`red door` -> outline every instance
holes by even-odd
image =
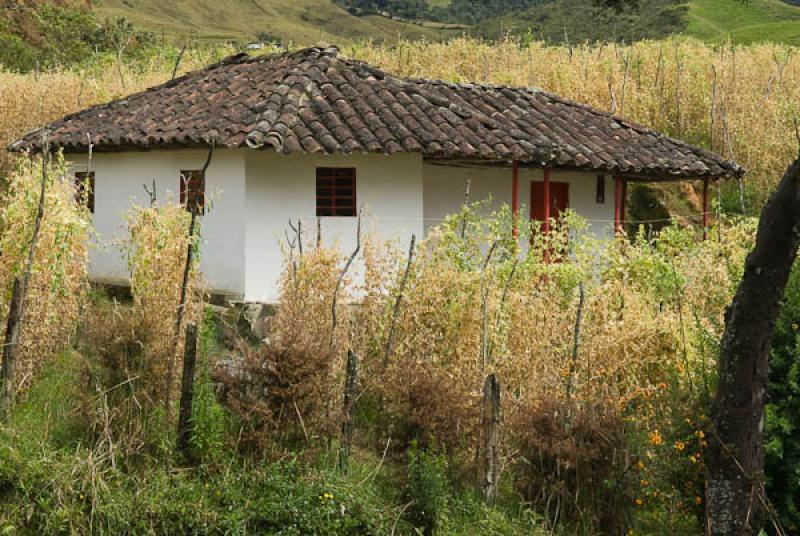
[[[551,219],[558,219],[569,207],[569,183],[557,182],[550,181],[550,206],[549,215]],[[544,199],[544,182],[531,182],[531,220],[544,221],[545,206]]]

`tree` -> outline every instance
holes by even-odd
[[[782,299],[800,242],[800,158],[787,171],[762,211],[754,249],[747,258],[743,277],[732,304],[726,314],[726,324],[721,345],[718,368],[718,386],[712,410],[713,428],[709,438],[707,504],[710,535],[715,536],[741,536],[757,532],[763,522],[767,501],[764,489],[764,464],[763,423],[770,345]]]

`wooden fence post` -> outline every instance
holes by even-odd
[[[16,353],[19,340],[19,331],[23,300],[22,292],[23,288],[22,276],[17,275],[13,282],[12,297],[9,310],[6,334],[3,350],[2,371],[2,394],[0,398],[0,422],[6,423],[8,419],[15,395],[14,372]]]
[[[358,359],[355,353],[349,349],[346,368],[346,375],[344,395],[344,405],[339,462],[340,471],[345,475],[348,471],[349,459],[351,451],[354,431],[353,414],[353,408],[356,396],[358,377]]]
[[[498,477],[498,453],[500,410],[500,388],[496,373],[487,377],[484,389],[484,397],[483,420],[485,444],[485,476],[483,484],[483,492],[486,503],[490,506],[494,505],[497,493]]]
[[[191,421],[193,396],[197,351],[197,327],[194,323],[186,326],[186,333],[180,403],[177,437],[177,450],[186,460],[190,460],[190,447],[193,431],[193,425]]]

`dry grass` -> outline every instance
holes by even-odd
[[[48,181],[44,212],[29,285],[21,335],[21,348],[18,354],[16,378],[21,389],[27,386],[36,370],[59,350],[69,346],[77,324],[88,285],[86,266],[91,229],[88,211],[75,202],[75,186],[68,169],[60,159],[46,167]],[[15,171],[8,178],[8,188],[0,201],[0,287],[4,289],[0,299],[0,310],[4,319],[7,315],[13,278],[25,270],[39,200],[42,171],[42,161],[23,160]]]
[[[372,241],[359,259],[366,280],[347,283],[342,296],[360,296],[360,305],[340,314],[341,327],[331,347],[331,307],[334,283],[346,257],[331,250],[308,249],[302,257],[287,259],[280,312],[270,326],[268,343],[246,355],[246,373],[227,377],[235,399],[227,402],[241,415],[260,414],[275,432],[259,437],[285,437],[289,429],[294,439],[328,436],[339,428],[345,356],[350,348],[361,358],[360,408],[373,419],[363,433],[383,444],[389,436],[396,449],[433,438],[474,479],[482,443],[481,406],[486,375],[497,372],[501,385],[503,414],[502,463],[517,465],[521,491],[540,505],[556,502],[562,515],[600,527],[606,518],[625,519],[641,481],[652,479],[638,461],[654,459],[657,446],[646,439],[658,433],[665,444],[684,439],[675,424],[693,420],[688,433],[696,434],[703,425],[695,419],[715,369],[716,344],[722,332],[724,309],[731,299],[754,234],[753,221],[725,223],[718,240],[698,241],[692,228],[667,227],[655,241],[601,243],[582,231],[584,225],[575,215],[556,225],[548,237],[534,231],[530,250],[520,256],[510,236],[510,216],[507,207],[486,220],[477,216],[485,208],[478,205],[451,217],[417,247],[397,318],[393,314],[406,265],[406,253]],[[675,450],[668,446],[659,454],[666,464],[689,464],[688,475],[701,476],[702,455]],[[396,337],[389,360],[384,349],[393,324]],[[602,486],[607,479],[616,479],[613,494]],[[577,349],[575,345],[577,318],[581,318]],[[683,501],[679,493],[662,500]]]
[[[145,207],[134,207],[129,216],[129,241],[125,244],[131,273],[131,288],[134,314],[140,319],[142,331],[148,335],[148,343],[144,349],[144,367],[140,372],[145,376],[153,397],[160,401],[175,401],[182,362],[185,335],[184,328],[188,322],[198,323],[202,316],[202,290],[196,255],[190,271],[180,327],[176,324],[181,302],[183,279],[190,244],[195,248],[199,224],[195,224],[195,238],[190,238],[189,230],[192,215],[183,207],[175,203]]]

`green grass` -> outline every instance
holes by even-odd
[[[415,24],[398,22],[378,16],[355,17],[329,0],[178,0],[167,2],[160,0],[96,0],[93,10],[102,19],[124,16],[132,21],[137,28],[172,38],[185,39],[252,41],[262,32],[274,37],[300,45],[311,45],[322,41],[345,44],[364,39],[395,40],[400,36],[411,39],[441,39],[447,32]]]
[[[101,19],[123,16],[133,21],[138,28],[174,39],[195,38],[208,41],[254,41],[261,32],[297,45],[310,45],[322,41],[345,45],[361,40],[431,39],[436,40],[463,33],[462,28],[443,29],[441,25],[404,23],[377,16],[355,17],[329,0],[178,0],[171,2],[156,0],[95,0],[93,9]],[[766,40],[800,45],[800,6],[790,5],[779,0],[690,0],[685,33],[712,42],[731,41],[744,44]],[[432,6],[446,6],[450,0],[428,0]],[[581,36],[580,30],[569,27],[571,23],[566,21],[570,35]],[[648,32],[642,28],[642,32],[627,32],[631,36]],[[559,25],[557,31],[562,36],[565,29]],[[524,17],[516,25],[525,25]]]
[[[689,2],[688,25],[686,33],[707,41],[718,42],[729,39],[735,43],[746,44],[755,42],[772,41],[796,45],[800,45],[800,7],[787,4],[779,0],[752,0],[745,2],[738,0],[694,0]]]

